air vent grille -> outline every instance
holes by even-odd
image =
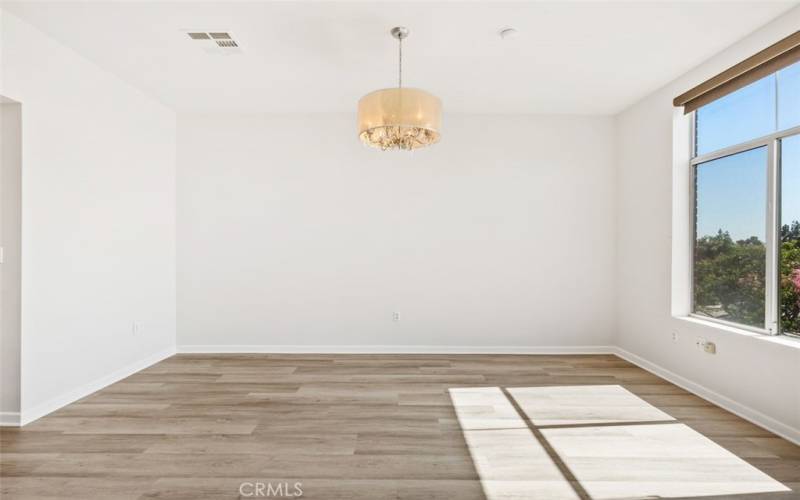
[[[188,31],[187,34],[191,39],[203,42],[202,44],[207,50],[213,47],[225,49],[238,49],[240,46],[230,33],[221,31],[213,32]]]

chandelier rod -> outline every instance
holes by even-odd
[[[403,37],[398,37],[399,49],[399,62],[398,83],[398,88],[402,88],[402,45]]]
[[[402,88],[402,45],[403,39],[407,37],[409,33],[408,28],[402,26],[398,26],[393,28],[390,32],[391,35],[398,40],[398,88]]]

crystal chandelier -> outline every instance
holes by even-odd
[[[358,103],[358,117],[359,137],[364,144],[384,150],[391,149],[413,150],[436,143],[440,137],[442,105],[440,99],[420,89],[402,87],[402,43],[410,31],[404,27],[394,27],[390,33],[399,42],[399,60],[398,87],[378,90],[363,96]]]

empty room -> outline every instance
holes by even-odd
[[[461,500],[800,499],[800,1],[403,1],[1,0],[0,22],[0,499],[91,500],[302,498],[325,500]]]

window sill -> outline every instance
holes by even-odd
[[[786,335],[771,335],[752,331],[721,323],[692,316],[675,316],[676,319],[718,330],[754,338],[760,341],[768,342],[793,348],[800,349],[800,338]]]

